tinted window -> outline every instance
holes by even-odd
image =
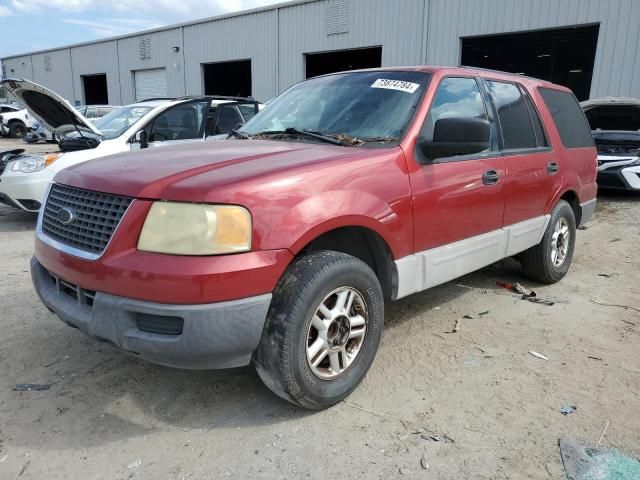
[[[594,147],[594,142],[586,118],[573,94],[556,90],[544,88],[540,88],[540,92],[546,105],[550,112],[560,135],[563,145],[567,148],[575,148]]]
[[[217,107],[208,117],[206,130],[207,136],[212,135],[229,134],[232,129],[236,129],[243,123],[243,119],[236,105],[224,105],[224,104]]]
[[[497,110],[502,133],[504,150],[517,149],[536,148],[537,144],[534,129],[529,112],[525,103],[525,98],[518,87],[514,84],[492,81],[488,81],[487,84],[494,104]]]
[[[423,127],[422,136],[424,140],[433,141],[434,126],[437,121],[444,118],[475,118],[487,120],[487,116],[484,102],[480,93],[476,80],[472,78],[456,78],[450,77],[443,80],[439,85],[429,113]]]
[[[537,147],[548,147],[548,142],[546,134],[538,113],[534,105],[529,96],[526,92],[523,92],[523,96],[533,123],[534,130],[536,137]]]

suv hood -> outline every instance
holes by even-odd
[[[285,176],[289,178],[295,169],[303,169],[322,163],[337,161],[342,162],[366,156],[389,155],[389,148],[373,149],[357,147],[344,147],[325,144],[267,140],[225,140],[217,142],[200,142],[121,154],[98,159],[64,169],[56,175],[54,182],[85,189],[145,199],[203,202],[225,201],[216,195],[225,187],[240,194],[237,184],[255,179],[261,182],[270,180],[282,181]]]
[[[7,79],[0,82],[0,85],[4,87],[15,96],[25,105],[29,112],[34,117],[49,130],[54,131],[60,127],[66,125],[73,125],[79,128],[91,131],[100,136],[101,132],[87,119],[71,106],[69,102],[57,94],[40,85],[30,81],[22,79]]]

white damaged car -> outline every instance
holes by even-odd
[[[240,125],[246,122],[260,110],[262,105],[253,99],[232,97],[200,96],[145,101],[119,108],[92,123],[60,96],[42,86],[27,80],[6,79],[0,83],[23,103],[40,124],[53,132],[66,132],[61,142],[61,150],[75,150],[44,155],[33,155],[5,156],[8,160],[0,160],[0,202],[27,211],[38,211],[47,186],[58,171],[75,164],[122,152],[185,142],[201,141],[207,139],[223,139]]]

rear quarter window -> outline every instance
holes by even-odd
[[[594,147],[594,142],[589,125],[582,110],[572,93],[546,88],[540,88],[539,91],[544,101],[552,116],[553,120],[560,135],[563,145],[567,148],[577,148]]]

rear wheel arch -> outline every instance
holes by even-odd
[[[573,210],[576,222],[576,225],[580,225],[581,217],[581,212],[582,214],[579,198],[576,192],[572,190],[566,190],[554,203],[554,207],[558,202],[559,200],[563,200],[567,201]]]

